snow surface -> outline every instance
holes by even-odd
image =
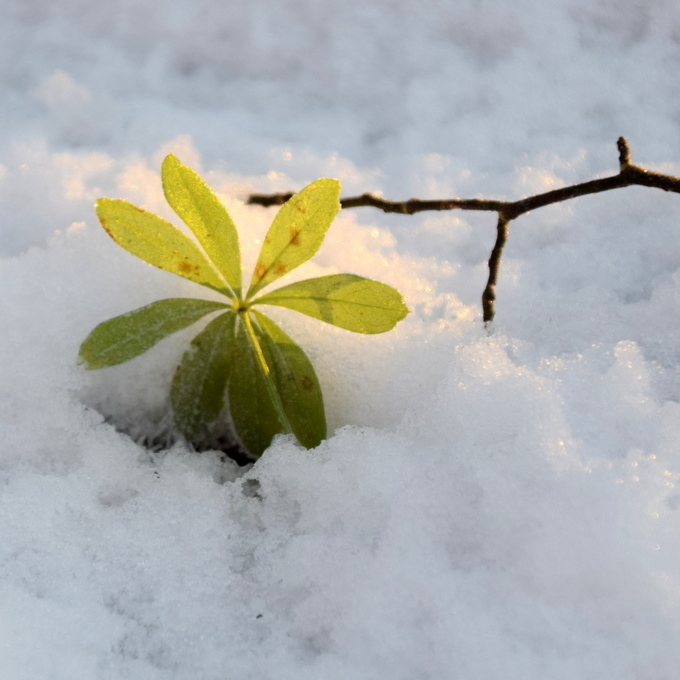
[[[129,364],[89,374],[76,365],[78,345],[98,322],[160,298],[206,294],[193,284],[145,265],[113,244],[96,222],[91,204],[101,195],[125,198],[171,218],[160,189],[159,162],[169,150],[206,175],[238,223],[250,267],[274,211],[244,205],[248,192],[297,189],[320,176],[338,177],[348,195],[371,190],[391,198],[518,197],[617,171],[616,137],[628,136],[636,163],[680,175],[680,9],[676,0],[278,0],[111,0],[0,0],[0,316],[0,679],[5,680],[417,680],[676,680],[680,675],[680,242],[679,196],[633,187],[543,209],[514,222],[499,284],[495,333],[484,333],[479,302],[495,232],[493,214],[461,212],[396,217],[365,209],[341,213],[317,257],[299,270],[302,277],[349,271],[397,285],[413,312],[391,334],[363,338],[284,311],[278,316],[314,359],[325,392],[332,437],[310,452],[281,436],[251,469],[238,469],[213,452],[195,454],[179,443],[154,453],[139,442],[160,440],[168,434],[168,381],[191,333],[179,333]]]

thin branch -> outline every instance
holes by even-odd
[[[480,199],[419,200],[414,198],[403,202],[395,202],[380,198],[368,192],[358,196],[340,199],[342,209],[362,207],[372,207],[377,208],[387,213],[394,213],[411,215],[419,212],[430,211],[445,211],[455,209],[498,212],[510,204],[504,201]],[[273,194],[251,194],[248,199],[247,204],[252,205],[259,205],[264,207],[281,206],[293,196],[292,192]]]
[[[620,154],[620,172],[616,175],[586,182],[531,196],[515,201],[480,199],[460,199],[428,200],[412,199],[400,202],[386,200],[369,193],[342,199],[341,204],[342,208],[372,207],[380,209],[387,213],[412,214],[425,211],[443,211],[456,209],[478,211],[488,211],[503,212],[511,219],[538,208],[559,202],[591,194],[634,185],[647,186],[680,194],[680,178],[646,170],[630,163],[630,151],[625,138],[621,137],[617,143]],[[281,205],[291,198],[293,192],[273,194],[253,194],[249,196],[247,203],[267,207]]]
[[[509,219],[500,212],[497,227],[497,237],[488,263],[489,271],[489,275],[486,287],[482,295],[483,317],[485,324],[489,325],[495,316],[494,305],[496,297],[495,289],[496,287],[502,254],[509,235]]]
[[[512,201],[481,199],[460,199],[428,200],[412,199],[400,202],[386,200],[369,193],[340,200],[342,208],[373,207],[388,213],[406,214],[411,215],[419,212],[430,211],[464,210],[497,212],[499,217],[497,239],[489,259],[489,278],[482,298],[484,321],[488,324],[494,317],[495,290],[503,249],[507,240],[509,222],[526,213],[542,207],[587,195],[635,185],[656,188],[669,192],[680,193],[680,178],[647,170],[632,163],[629,144],[623,136],[617,140],[620,170],[618,174],[573,185]],[[281,205],[292,197],[292,193],[253,194],[248,197],[248,204],[268,207]]]

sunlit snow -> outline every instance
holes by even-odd
[[[238,468],[212,450],[198,454],[172,439],[168,384],[192,331],[180,332],[129,364],[90,373],[76,364],[79,343],[104,319],[166,297],[211,296],[205,289],[142,263],[112,243],[96,221],[92,204],[100,196],[125,198],[176,222],[160,189],[160,161],[170,151],[202,174],[226,204],[240,230],[247,277],[275,210],[245,205],[248,193],[294,190],[321,176],[340,178],[346,196],[372,191],[391,199],[466,197],[513,199],[619,171],[616,138],[625,134],[639,165],[680,176],[680,7],[675,0],[419,0],[252,0],[114,0],[107,2],[3,0],[0,27],[0,616],[0,679],[13,680],[678,680],[680,662],[680,196],[635,186],[541,209],[514,221],[502,266],[493,335],[483,329],[480,300],[495,234],[494,213],[463,212],[386,215],[369,208],[341,212],[316,258],[293,274],[297,279],[349,271],[398,287],[412,312],[392,333],[362,337],[283,310],[273,314],[312,357],[324,391],[331,436],[312,452],[281,436],[252,468]]]

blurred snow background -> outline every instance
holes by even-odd
[[[281,437],[251,470],[235,469],[212,451],[198,455],[179,445],[154,454],[136,442],[167,432],[167,383],[189,335],[180,333],[128,365],[90,374],[75,365],[79,343],[98,322],[162,297],[202,295],[194,285],[145,265],[115,246],[96,223],[92,203],[101,195],[126,198],[167,216],[157,171],[169,150],[206,176],[238,223],[250,267],[274,212],[243,204],[249,192],[297,189],[320,176],[339,177],[347,195],[371,190],[390,198],[517,197],[617,171],[616,138],[627,135],[637,164],[680,175],[680,7],[671,0],[420,0],[266,0],[84,1],[0,0],[0,315],[0,677],[9,680],[297,679],[360,680],[676,680],[680,666],[680,235],[677,196],[635,187],[543,209],[514,222],[499,283],[495,335],[488,337],[481,325],[480,297],[495,233],[494,216],[462,212],[404,217],[363,209],[340,215],[320,253],[299,276],[349,271],[377,278],[400,288],[413,313],[389,335],[364,338],[290,314],[288,329],[314,359],[324,388],[332,436],[313,452]]]

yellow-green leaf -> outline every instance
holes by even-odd
[[[310,259],[318,250],[332,221],[340,208],[339,198],[340,192],[340,182],[332,179],[319,179],[306,187],[296,194],[280,208],[266,236],[257,261],[247,296],[248,300],[262,288]]]
[[[167,221],[124,200],[101,198],[96,203],[97,215],[103,227],[113,240],[126,250],[152,265],[221,292],[227,292],[225,282],[191,240]]]
[[[253,310],[257,323],[255,327],[277,391],[280,396],[284,411],[296,438],[305,448],[315,448],[326,436],[326,423],[322,393],[318,378],[310,361],[302,349],[268,317]]]
[[[208,314],[229,307],[221,303],[203,300],[186,298],[172,298],[155,302],[141,308],[108,320],[96,326],[81,345],[79,354],[81,363],[88,369],[98,369],[123,363],[141,354],[149,349],[163,338],[192,324]]]
[[[236,227],[222,203],[197,173],[182,163],[173,155],[168,155],[164,160],[162,166],[162,181],[165,197],[172,208],[191,230],[216,268],[224,277],[237,296],[241,295],[241,269],[239,240]]]
[[[224,405],[226,387],[229,375],[234,344],[236,313],[232,311],[220,315],[208,324],[192,341],[190,347],[184,354],[173,379],[170,393],[176,427],[189,442],[196,442],[202,438],[219,415]]]
[[[232,420],[237,434],[243,446],[253,455],[259,457],[269,445],[276,434],[284,431],[273,404],[252,344],[248,336],[244,323],[240,321],[237,329],[229,388],[229,401]]]
[[[304,280],[273,291],[255,300],[253,304],[265,304],[286,307],[337,326],[354,332],[366,334],[375,334],[389,331],[409,313],[400,293],[392,287],[374,280],[350,274],[339,274]]]

